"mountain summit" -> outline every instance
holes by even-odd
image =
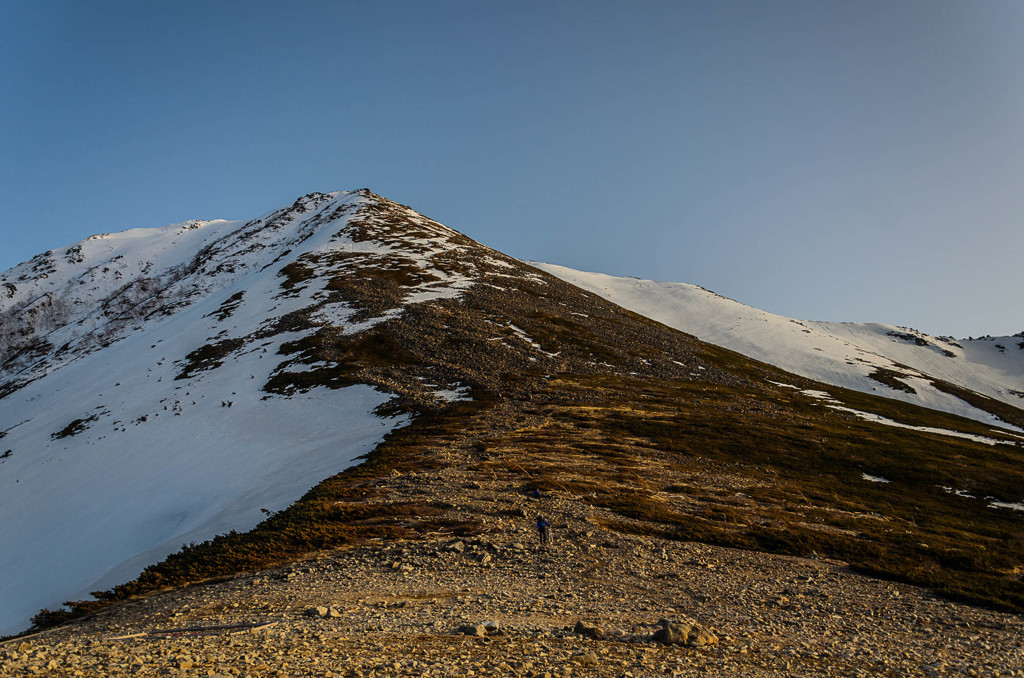
[[[371,537],[411,537],[439,529],[442,507],[430,489],[400,490],[406,474],[463,462],[461,472],[501,480],[511,493],[542,488],[616,513],[607,529],[803,555],[812,551],[846,560],[865,571],[903,579],[984,604],[1024,610],[1021,581],[1007,575],[1024,557],[1022,542],[997,538],[1020,528],[1017,512],[1023,437],[1014,429],[869,395],[788,372],[705,342],[520,262],[385,198],[362,191],[311,194],[250,222],[198,221],[100,236],[37,256],[0,276],[0,599],[4,600],[0,634],[23,630],[35,612],[96,591],[104,601],[287,560],[299,553]],[[483,519],[457,527],[469,532],[485,530]],[[1023,413],[1007,403],[1003,422]]]

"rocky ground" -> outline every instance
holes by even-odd
[[[564,493],[530,499],[444,469],[393,478],[406,492],[441,491],[453,505],[449,518],[478,520],[484,531],[472,537],[436,533],[421,540],[398,543],[374,542],[321,554],[290,566],[158,594],[109,608],[89,618],[40,634],[0,644],[0,676],[391,676],[662,676],[666,675],[791,676],[1024,676],[1024,619],[949,602],[920,589],[859,576],[837,561],[783,557],[616,533],[600,527],[601,512]],[[533,525],[539,512],[552,522],[552,544],[542,548]]]

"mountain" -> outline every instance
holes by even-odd
[[[56,606],[94,591],[99,600],[73,602],[72,615],[151,591],[281,563],[321,549],[371,539],[409,539],[443,530],[471,534],[487,530],[485,517],[450,522],[440,488],[414,479],[428,470],[437,483],[457,472],[468,487],[498,478],[511,494],[540,489],[615,514],[602,528],[797,555],[815,552],[846,560],[862,571],[926,585],[947,595],[1012,610],[1024,610],[1024,589],[1017,574],[1024,560],[1019,513],[1023,438],[1015,429],[821,383],[699,340],[493,250],[390,200],[365,190],[305,195],[292,205],[247,222],[199,221],[101,236],[38,256],[0,276],[0,599],[5,601],[0,633],[23,630],[34,613],[37,627],[67,618]],[[1022,413],[1008,404],[1004,421]]]
[[[200,221],[95,236],[70,247],[42,254],[0,276],[0,326],[2,330],[0,502],[0,598],[5,601],[0,633],[19,629],[40,608],[119,583],[182,546],[233,530],[245,530],[291,503],[313,484],[351,464],[416,413],[429,412],[469,397],[471,392],[524,394],[527,388],[508,379],[509,374],[537,373],[569,364],[572,358],[545,351],[524,330],[535,310],[507,300],[515,284],[546,285],[538,272],[392,202],[365,191],[307,195],[290,206],[248,222]],[[471,286],[488,308],[470,315],[459,308]],[[523,314],[517,326],[508,319],[509,310]]]
[[[1024,331],[1012,337],[986,337],[955,340],[951,337],[934,337],[910,328],[880,324],[817,322],[791,319],[753,308],[694,285],[660,282],[583,272],[556,265],[532,262],[536,267],[621,306],[706,341],[806,377],[837,386],[872,393],[998,425],[1010,425],[1020,430],[1024,422],[1017,410],[1024,405]]]

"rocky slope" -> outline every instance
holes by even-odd
[[[442,530],[413,541],[380,540],[321,553],[286,566],[149,596],[58,629],[0,645],[0,676],[353,676],[739,676],[1024,676],[1024,622],[1022,618],[944,601],[914,587],[863,577],[834,559],[777,556],[616,532],[602,526],[614,517],[569,493],[550,492],[537,499],[509,490],[507,480],[448,470],[394,474],[381,487],[394,496],[430,496],[453,506],[442,516],[452,524],[479,523],[479,531],[469,536]],[[531,522],[538,512],[552,518],[552,544],[541,547]],[[661,630],[665,619],[700,630],[670,645]]]

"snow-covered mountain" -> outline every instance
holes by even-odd
[[[445,227],[364,191],[306,195],[291,206],[248,222],[198,221],[92,237],[71,247],[46,252],[0,275],[0,635],[22,630],[34,612],[124,581],[185,543],[232,530],[247,530],[270,513],[287,506],[315,483],[353,463],[409,416],[379,411],[394,395],[366,385],[282,389],[289,393],[271,394],[262,387],[276,378],[316,368],[281,347],[329,326],[350,337],[425,300],[456,297],[479,272],[466,250],[481,247]],[[391,304],[381,304],[379,310],[351,303],[330,281],[368,269],[391,270],[413,280]],[[421,396],[445,401],[460,398],[459,384],[425,383]],[[391,231],[396,218],[379,218],[384,208],[400,217],[402,232]],[[459,259],[458,271],[437,261]]]
[[[1024,406],[1024,332],[1016,336],[956,340],[950,337],[934,337],[909,328],[878,324],[799,321],[753,308],[691,284],[660,282],[578,271],[558,265],[531,262],[534,266],[630,310],[701,339],[817,381],[892,398],[990,423],[1007,424],[995,414],[1001,409],[988,398],[1019,408]]]

